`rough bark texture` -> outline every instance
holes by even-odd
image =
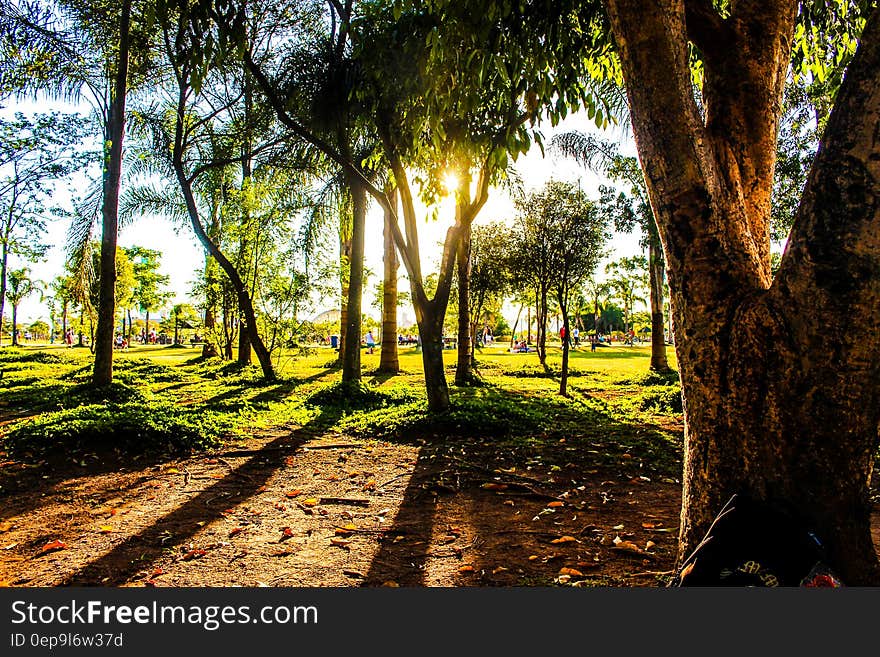
[[[660,244],[652,239],[649,245],[649,274],[651,325],[652,330],[651,337],[651,353],[650,370],[664,372],[669,370],[665,341],[664,318],[663,270],[664,264]]]
[[[338,345],[338,364],[342,364],[344,351],[346,327],[348,321],[349,271],[344,269],[344,267],[340,267],[340,319]],[[340,261],[347,265],[351,258],[351,236],[350,233],[344,236],[340,233]]]
[[[708,3],[688,3],[689,13],[681,1],[608,0],[607,5],[624,68],[636,139],[666,256],[686,417],[684,489],[680,543],[682,557],[695,547],[726,500],[737,491],[793,508],[827,544],[830,564],[850,584],[880,583],[880,570],[870,537],[868,491],[880,417],[880,362],[872,352],[871,340],[880,327],[880,131],[880,15],[874,10],[831,115],[778,276],[770,285],[768,249],[769,206],[777,125],[794,24],[795,2],[737,2],[723,21]],[[705,124],[694,102],[687,63],[686,34],[705,52]],[[834,331],[829,318],[847,317],[851,331]]]
[[[113,350],[115,319],[116,254],[118,233],[118,209],[121,173],[129,54],[129,36],[131,9],[131,0],[123,0],[120,15],[119,51],[114,84],[108,116],[106,140],[110,145],[105,154],[103,189],[102,228],[97,330],[94,343],[95,357],[92,381],[97,385],[106,385],[111,383],[113,375]]]
[[[399,372],[397,312],[398,308],[398,272],[399,266],[395,244],[388,224],[395,219],[386,211],[385,215],[384,238],[384,271],[383,286],[381,347],[379,371],[387,373],[395,373]],[[392,190],[388,194],[390,203],[396,206],[396,192]]]
[[[457,258],[458,306],[457,362],[455,378],[455,384],[459,386],[467,385],[473,382],[473,375],[471,365],[472,337],[471,333],[470,308],[471,242],[471,225],[462,226],[461,238],[459,242]]]
[[[347,310],[346,322],[343,326],[344,341],[341,352],[342,362],[342,382],[361,381],[361,351],[360,347],[362,319],[361,315],[365,236],[365,224],[367,200],[366,191],[361,182],[352,176],[348,176],[347,180],[352,198],[352,227],[350,265],[348,281]]]

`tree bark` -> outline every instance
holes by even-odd
[[[663,268],[662,247],[659,243],[659,239],[652,235],[649,244],[649,278],[651,322],[651,354],[650,369],[654,371],[665,372],[670,370],[666,353],[664,329]]]
[[[880,362],[872,352],[880,322],[880,164],[877,129],[880,124],[880,13],[874,9],[838,96],[805,190],[779,274],[771,286],[767,242],[775,138],[797,2],[738,2],[724,21],[708,6],[714,21],[686,20],[684,3],[662,0],[650,5],[632,0],[608,0],[609,14],[621,55],[638,148],[665,251],[685,409],[685,458],[680,557],[687,555],[702,538],[717,513],[733,493],[743,492],[758,500],[790,506],[826,544],[829,565],[850,585],[880,583],[880,565],[871,539],[869,489],[880,414]],[[687,35],[705,52],[704,124],[692,96],[686,46]],[[827,323],[833,317],[848,317],[851,331],[833,331]]]
[[[343,361],[346,328],[348,323],[348,308],[349,286],[351,251],[352,250],[350,227],[349,230],[340,229],[340,260],[341,264],[340,273],[340,318],[339,322],[338,357],[338,362],[340,366]]]
[[[471,225],[462,226],[461,237],[458,244],[457,263],[458,298],[458,318],[457,361],[455,379],[455,385],[460,386],[470,385],[473,381],[473,375],[471,365],[471,324],[469,311],[470,299],[471,245]]]
[[[18,338],[17,333],[17,309],[18,305],[14,303],[12,305],[12,346],[19,346]]]
[[[564,338],[562,341],[562,362],[561,369],[560,390],[559,395],[567,397],[568,395],[567,389],[568,375],[570,332],[569,319],[567,310],[568,302],[564,294],[561,293],[556,296],[563,316]]]
[[[450,404],[448,385],[446,380],[443,356],[443,313],[437,312],[432,301],[421,313],[421,319],[417,320],[422,347],[422,356],[428,405],[430,410],[441,412],[447,410]]]
[[[344,326],[345,339],[342,352],[342,383],[360,382],[361,378],[361,349],[362,299],[364,268],[365,226],[367,199],[367,193],[360,181],[350,176],[347,180],[352,198],[352,229],[350,267],[349,271],[346,324]]]
[[[10,236],[10,231],[6,229],[2,247],[2,257],[0,257],[0,344],[2,344],[3,317],[5,310],[5,306],[7,283],[8,259],[8,247]],[[10,206],[10,213],[13,211]]]
[[[131,12],[131,0],[123,0],[120,16],[119,50],[112,98],[109,109],[105,141],[110,145],[105,150],[103,189],[102,230],[97,330],[93,346],[95,355],[92,380],[95,385],[107,385],[113,381],[113,349],[115,322],[116,253],[118,237],[118,209],[122,163],[129,52],[130,45],[129,36]]]
[[[387,373],[398,373],[400,369],[399,362],[397,332],[398,280],[398,270],[399,266],[396,249],[391,231],[388,225],[393,219],[386,211],[384,230],[384,267],[382,313],[382,325],[381,348],[379,371]],[[388,193],[390,202],[396,207],[396,191],[392,190]]]

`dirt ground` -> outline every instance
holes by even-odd
[[[0,583],[7,586],[423,586],[662,586],[668,581],[674,563],[681,489],[676,481],[645,476],[642,466],[626,453],[615,466],[592,467],[589,451],[560,442],[541,458],[494,449],[490,442],[456,440],[407,444],[353,440],[345,436],[281,428],[213,453],[166,461],[123,463],[113,455],[30,465],[12,461],[0,462]]]

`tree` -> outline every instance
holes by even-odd
[[[469,319],[466,335],[469,339],[466,355],[472,367],[475,362],[475,349],[478,342],[477,332],[484,318],[482,313],[487,306],[497,307],[510,286],[510,240],[509,231],[500,222],[483,226],[475,227],[470,238],[470,266],[468,310],[463,316]],[[461,367],[462,353],[459,349],[459,366],[456,371],[456,385],[468,384],[469,368]],[[459,371],[465,375],[460,378]]]
[[[381,345],[379,371],[387,373],[395,373],[399,371],[397,314],[399,305],[398,284],[398,276],[399,264],[396,248],[389,224],[394,218],[386,215],[383,236],[383,256],[384,272],[382,284],[382,309]],[[392,190],[386,190],[389,201],[396,210],[396,192]]]
[[[423,348],[423,362],[429,407],[437,412],[448,409],[449,399],[443,364],[441,337],[459,242],[486,201],[490,186],[506,168],[508,156],[515,157],[541,138],[534,128],[539,115],[564,116],[570,107],[588,102],[599,123],[604,120],[590,85],[583,84],[588,65],[577,53],[592,47],[601,55],[607,45],[589,42],[590,29],[560,31],[560,23],[574,15],[571,10],[561,15],[542,6],[519,6],[500,13],[475,12],[454,2],[385,4],[358,2],[359,14],[338,26],[351,34],[352,56],[364,77],[357,96],[364,108],[361,118],[377,133],[382,145],[382,157],[390,166],[401,200],[404,230],[394,220],[388,224],[408,275]],[[421,171],[427,196],[434,196],[442,173],[452,170],[458,175],[455,223],[447,234],[435,296],[427,296],[418,247],[417,224],[409,171]],[[350,154],[314,132],[293,110],[294,100],[285,94],[285,77],[268,74],[244,50],[249,69],[287,128],[325,153],[392,216],[397,217],[386,195],[368,177]],[[198,23],[201,29],[209,18],[217,23],[220,36],[209,45],[222,49],[224,44],[244,47],[240,29],[245,11],[235,2],[222,2]],[[564,35],[556,50],[549,51],[539,44],[547,34]],[[574,69],[554,65],[558,59],[579,65]],[[336,27],[335,13],[327,22]],[[603,70],[601,65],[592,66],[594,73]]]
[[[636,302],[644,303],[644,299],[638,295],[643,290],[649,286],[648,261],[644,256],[623,257],[607,265],[606,270],[609,285],[617,299],[623,304],[624,318],[623,331],[627,332],[632,329],[631,316]]]
[[[18,346],[17,313],[20,303],[27,297],[35,293],[42,293],[42,289],[40,283],[31,278],[28,268],[21,268],[8,271],[8,283],[6,291],[6,297],[12,306],[12,346]]]
[[[86,131],[88,121],[80,115],[55,113],[36,114],[29,118],[18,112],[12,120],[0,120],[0,229],[0,334],[2,334],[2,318],[9,258],[12,254],[29,261],[43,257],[48,245],[44,241],[47,220],[63,214],[63,209],[55,199],[55,182],[69,176],[89,163],[91,153],[80,151],[79,147]]]
[[[880,387],[880,364],[873,354],[872,340],[880,327],[880,278],[870,273],[880,269],[880,170],[875,149],[880,100],[880,11],[866,4],[860,43],[836,96],[776,278],[770,272],[770,206],[781,100],[792,51],[830,46],[804,41],[823,32],[821,23],[859,15],[857,6],[847,15],[818,3],[781,2],[734,2],[721,14],[711,2],[607,0],[607,7],[627,87],[636,142],[665,251],[686,417],[685,465],[680,550],[684,555],[694,548],[731,494],[742,491],[761,501],[791,505],[826,543],[829,563],[850,584],[878,583],[880,568],[870,533],[869,485],[877,439]],[[700,106],[693,95],[689,42],[700,52],[703,69]],[[830,331],[824,319],[844,314],[853,320],[850,331]]]
[[[614,188],[600,187],[602,195],[600,204],[613,221],[616,229],[625,232],[630,232],[637,226],[642,233],[641,246],[648,250],[648,271],[649,303],[652,320],[652,348],[650,368],[655,371],[669,371],[666,353],[664,322],[664,261],[661,241],[649,200],[643,174],[636,158],[622,156],[615,144],[575,131],[553,137],[552,146],[568,156],[573,157],[591,169],[604,174],[617,183],[626,186],[626,192],[615,194]]]
[[[169,276],[159,273],[161,255],[159,251],[138,246],[126,247],[125,251],[133,266],[134,289],[132,299],[141,311],[145,313],[145,322],[144,335],[148,339],[150,331],[150,312],[160,309],[166,302],[170,295],[162,288],[169,283]]]
[[[182,322],[188,326],[199,319],[198,313],[194,307],[188,303],[177,303],[172,306],[171,313],[173,320],[174,339],[172,344],[176,345],[180,344],[179,335],[179,329]]]

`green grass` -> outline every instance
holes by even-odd
[[[339,369],[331,367],[337,352],[321,347],[308,356],[281,353],[276,359],[278,379],[264,382],[257,367],[199,358],[200,350],[160,346],[136,347],[116,356],[113,385],[97,389],[90,385],[91,357],[88,350],[63,347],[0,349],[0,413],[12,419],[0,429],[3,447],[12,454],[36,455],[59,449],[75,452],[109,447],[125,450],[174,452],[207,448],[263,428],[280,425],[299,426],[323,414],[329,428],[359,438],[411,441],[480,439],[499,450],[541,451],[546,445],[563,443],[593,455],[597,463],[614,462],[623,454],[649,461],[664,472],[677,472],[680,456],[680,435],[655,421],[681,413],[677,377],[649,374],[650,347],[602,347],[595,353],[582,349],[570,353],[570,397],[558,396],[560,349],[550,347],[547,373],[534,354],[512,354],[502,345],[480,351],[477,356],[481,385],[450,389],[452,408],[444,414],[428,413],[422,377],[421,354],[409,347],[400,352],[401,373],[394,376],[378,374],[379,354],[362,352],[363,382],[355,386],[341,386]],[[443,354],[448,371],[453,371],[456,354],[450,350]]]

